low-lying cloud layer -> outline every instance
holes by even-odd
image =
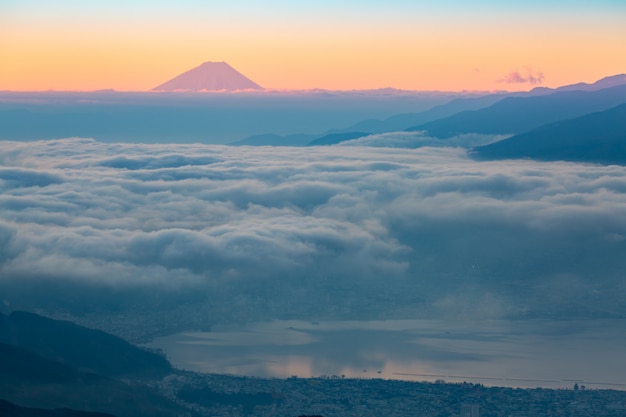
[[[475,162],[462,149],[444,148],[397,149],[355,146],[303,148],[105,144],[82,138],[29,143],[0,142],[0,285],[6,305],[18,304],[41,289],[61,288],[72,302],[91,291],[104,297],[131,291],[154,294],[157,299],[197,300],[215,305],[215,309],[260,309],[278,314],[308,308],[345,316],[362,310],[376,314],[473,315],[489,317],[562,313],[620,315],[626,290],[622,277],[626,259],[626,167],[523,161]],[[52,290],[49,297],[62,297]]]
[[[444,139],[437,138],[429,136],[424,132],[417,131],[409,132],[400,131],[398,132],[392,132],[368,135],[360,138],[339,143],[338,146],[359,146],[378,147],[401,148],[440,147],[457,147],[468,148],[485,145],[510,137],[512,135],[492,135],[472,133],[459,135]]]

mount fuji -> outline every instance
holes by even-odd
[[[155,91],[224,91],[247,90],[262,90],[263,88],[233,68],[225,62],[205,62],[199,66],[183,73],[168,81],[154,88]]]

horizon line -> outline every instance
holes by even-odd
[[[507,90],[503,89],[493,90],[417,90],[403,89],[392,87],[384,87],[365,89],[331,89],[321,88],[299,89],[266,88],[258,89],[248,89],[230,90],[226,89],[218,90],[197,90],[183,89],[171,91],[150,89],[146,90],[120,90],[111,88],[107,88],[91,90],[68,90],[64,89],[28,90],[13,90],[1,89],[0,93],[140,93],[163,94],[256,94],[281,93],[361,93],[370,92],[406,94],[487,94],[529,92],[536,88],[542,88],[553,90],[556,88],[548,87],[536,86],[530,89],[518,90]]]

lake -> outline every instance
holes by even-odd
[[[209,332],[184,332],[156,339],[146,346],[163,350],[175,367],[198,372],[264,377],[297,377],[342,376],[353,378],[380,378],[424,381],[471,382],[497,386],[570,388],[576,383],[592,388],[626,389],[626,320],[518,321],[482,321],[408,320],[311,322],[303,321],[277,320],[241,325],[217,325]]]

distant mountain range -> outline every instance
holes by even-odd
[[[365,120],[345,128],[339,129],[331,129],[324,133],[316,135],[305,135],[301,134],[281,135],[270,134],[262,135],[256,135],[231,143],[231,145],[270,146],[304,146],[317,139],[330,135],[344,133],[349,134],[353,132],[367,132],[371,134],[406,130],[412,126],[445,117],[466,110],[483,108],[500,100],[509,94],[491,94],[477,97],[457,98],[445,104],[436,106],[431,109],[422,112],[398,114],[383,120],[371,119]],[[349,139],[357,139],[353,137]]]
[[[506,159],[529,158],[539,160],[558,160],[592,162],[607,164],[626,164],[626,103],[611,109],[549,124],[495,143],[475,148],[470,152],[478,159]]]
[[[467,133],[494,134],[517,134],[537,128],[543,125],[561,120],[582,116],[589,113],[605,110],[626,102],[626,84],[594,91],[558,91],[551,94],[527,97],[507,97],[488,107],[478,110],[461,112],[448,117],[409,128],[408,131],[423,131],[429,136],[443,139]]]
[[[236,70],[225,62],[205,62],[199,66],[187,71],[156,87],[152,90],[159,91],[225,91],[248,90],[262,90],[263,88]]]
[[[533,93],[540,93],[560,91],[594,91],[626,84],[626,74],[619,74],[616,75],[605,77],[593,83],[578,83],[564,86],[553,89],[542,87],[537,87],[530,91]]]
[[[407,113],[395,115],[383,120],[370,119],[362,121],[344,129],[336,131],[331,131],[327,133],[337,133],[355,131],[363,131],[373,133],[381,133],[405,130],[413,126],[446,117],[462,111],[480,109],[492,104],[509,95],[507,94],[489,94],[484,96],[465,98],[457,98],[445,104],[437,106],[425,111],[416,113]]]
[[[610,108],[626,101],[626,73],[607,77],[591,84],[581,83],[563,86],[555,89],[538,87],[528,92],[500,93],[469,97],[459,98],[422,112],[398,114],[383,120],[368,119],[342,129],[333,129],[319,135],[309,143],[325,138],[326,144],[331,144],[327,136],[339,134],[345,134],[349,139],[341,140],[342,136],[330,136],[335,139],[335,144],[346,140],[355,139],[353,132],[384,133],[398,131],[424,131],[426,135],[442,139],[468,133],[492,134],[496,135],[521,133],[558,120],[581,116],[585,114]],[[298,134],[284,136],[276,135],[259,135],[235,142],[234,145],[265,145],[298,146],[307,145]]]
[[[408,113],[395,115],[383,120],[372,119],[363,121],[341,130],[328,132],[333,133],[356,131],[362,131],[374,133],[382,133],[396,131],[408,130],[412,127],[436,120],[444,118],[463,111],[477,110],[494,104],[508,97],[526,97],[546,95],[563,91],[594,91],[626,84],[626,74],[606,77],[594,83],[581,83],[564,86],[554,89],[543,87],[538,87],[528,92],[502,93],[489,94],[476,97],[460,98],[455,99],[445,104],[433,107],[432,109],[416,113]]]
[[[495,135],[500,134],[515,134],[507,139],[472,149],[471,154],[478,159],[501,159],[528,158],[540,160],[559,160],[613,164],[626,164],[626,74],[603,78],[594,84],[577,84],[550,90],[544,88],[536,89],[525,95],[505,97],[481,109],[463,111],[407,129],[411,131],[422,132],[426,135],[444,140],[454,136],[474,133]],[[411,118],[428,117],[435,112],[445,112],[458,105],[465,106],[477,104],[477,99],[460,99],[420,114],[393,117],[386,121],[406,121]],[[366,135],[354,132],[341,134],[327,135],[310,143],[336,143]],[[485,103],[496,97],[486,95],[481,102]],[[377,125],[370,123],[371,128],[381,127],[384,123]],[[360,126],[368,125],[364,121]]]

